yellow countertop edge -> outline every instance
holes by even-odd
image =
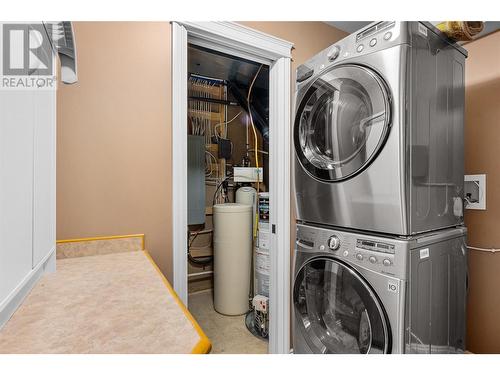
[[[141,240],[141,246],[142,250],[145,250],[145,234],[130,234],[126,235],[121,235],[103,236],[91,237],[71,239],[57,240],[56,243],[59,244],[67,243],[84,242],[98,241],[107,240],[119,239],[132,238],[140,238]]]
[[[142,250],[160,276],[164,284],[179,306],[188,320],[189,320],[197,332],[200,338],[199,342],[194,346],[191,352],[193,354],[206,354],[210,352],[212,345],[210,341],[197,322],[194,318],[181,300],[159,268],[150,255],[146,250]]]

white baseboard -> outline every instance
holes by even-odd
[[[32,289],[44,274],[55,272],[56,268],[56,249],[55,246],[40,263],[32,269],[18,285],[0,304],[0,330],[4,326],[15,312],[21,305]]]

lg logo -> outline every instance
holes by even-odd
[[[388,281],[388,291],[394,293],[398,293],[399,289],[399,287],[397,283],[392,281]]]
[[[41,76],[53,74],[53,62],[50,42],[44,27],[42,24],[3,24],[3,76],[17,76],[36,75]]]

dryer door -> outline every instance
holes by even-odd
[[[324,73],[312,83],[298,105],[294,128],[294,140],[297,157],[305,170],[314,177],[324,181],[334,182],[347,179],[357,174],[369,165],[383,145],[389,131],[390,121],[390,98],[385,83],[375,72],[363,66],[353,65],[339,65]]]
[[[313,353],[366,353],[375,354],[387,353],[390,347],[389,340],[389,327],[384,311],[377,297],[371,288],[358,273],[345,264],[330,258],[318,257],[307,262],[298,272],[294,286],[293,297],[295,316],[295,334],[299,334],[301,339],[305,341]]]

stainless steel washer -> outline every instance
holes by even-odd
[[[465,350],[465,315],[467,282],[466,265],[465,227],[454,228],[405,239],[398,239],[387,236],[375,236],[354,232],[341,231],[298,224],[294,258],[293,309],[293,353],[459,353]]]
[[[463,155],[464,69],[466,50],[452,43],[430,24],[418,22],[395,22],[385,21],[372,24],[329,47],[298,68],[294,130],[295,162],[294,173],[297,219],[305,223],[319,224],[399,235],[409,235],[463,224],[462,210],[464,162]]]

